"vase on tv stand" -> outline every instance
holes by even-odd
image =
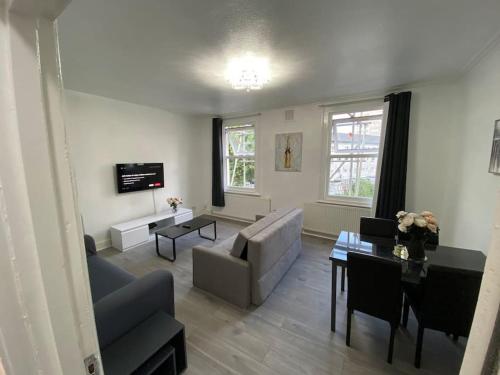
[[[182,198],[178,197],[169,197],[168,199],[167,197],[167,202],[171,208],[173,213],[176,214],[178,210],[178,206],[182,204]]]

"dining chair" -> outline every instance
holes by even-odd
[[[360,217],[360,234],[362,235],[379,237],[390,238],[394,238],[396,231],[396,225],[394,220],[386,219],[382,218],[364,217]],[[341,289],[342,293],[345,289],[346,269],[345,266],[342,266],[341,273]]]
[[[351,323],[351,318],[354,311],[359,311],[389,322],[390,326],[390,338],[387,362],[392,363],[395,333],[401,318],[402,297],[401,280],[402,268],[400,263],[390,260],[377,258],[372,256],[359,253],[349,252],[347,255],[348,288],[347,305],[347,322],[346,345],[350,347]]]
[[[363,235],[380,237],[389,238],[394,238],[396,233],[396,223],[394,220],[381,218],[365,217],[360,217],[360,234]]]
[[[424,329],[428,328],[453,334],[454,339],[460,336],[467,337],[469,334],[479,293],[482,276],[482,272],[458,269],[434,265],[429,265],[426,278],[421,288],[409,287],[404,287],[403,327],[407,326],[408,317],[410,306],[413,311],[418,323],[418,328],[415,359],[415,367],[420,368]]]

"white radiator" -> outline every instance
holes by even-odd
[[[265,215],[270,212],[271,202],[270,198],[266,198],[257,196],[230,194],[225,194],[225,207],[221,208],[217,207],[212,207],[212,214],[246,220],[255,221],[255,215]]]
[[[346,231],[359,232],[359,222],[361,216],[371,216],[371,209],[367,208],[345,206],[313,202],[315,203],[304,203],[304,231],[313,232],[336,236],[342,231]]]

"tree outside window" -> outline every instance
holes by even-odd
[[[255,127],[251,124],[246,125],[230,126],[225,128],[225,180],[227,189],[244,189],[251,190],[255,189]]]
[[[329,167],[326,192],[329,198],[338,198],[345,199],[355,202],[371,202],[374,194],[382,123],[382,108],[370,111],[342,113],[332,115],[330,125]]]

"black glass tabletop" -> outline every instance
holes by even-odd
[[[333,262],[344,266],[347,262],[347,252],[359,252],[382,258],[389,259],[402,264],[403,270],[403,279],[409,282],[418,283],[421,277],[425,277],[426,269],[431,264],[459,269],[475,271],[483,271],[486,258],[484,254],[480,251],[436,245],[430,246],[426,248],[427,261],[423,262],[406,261],[395,256],[392,253],[396,244],[396,240],[391,238],[385,238],[361,235],[357,233],[342,231],[339,236],[330,254],[329,259]]]
[[[180,224],[160,229],[154,232],[158,235],[172,239],[174,239],[182,236],[212,224],[216,221],[215,220],[202,217],[198,217]]]

